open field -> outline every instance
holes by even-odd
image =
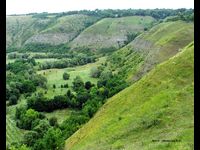
[[[48,119],[52,117],[56,117],[58,122],[58,124],[60,124],[69,117],[71,113],[75,111],[76,110],[72,110],[67,108],[68,109],[56,110],[55,111],[48,113],[44,113],[44,114]]]
[[[90,81],[95,84],[97,83],[97,79],[93,78],[90,77],[90,70],[91,68],[99,65],[104,62],[105,62],[105,57],[101,57],[97,62],[88,64],[81,66],[73,67],[73,68],[55,69],[51,69],[38,71],[38,74],[40,74],[44,75],[47,79],[47,86],[48,90],[46,94],[45,95],[46,97],[50,97],[50,98],[56,95],[61,95],[66,94],[67,90],[67,88],[61,88],[61,85],[68,84],[70,89],[71,85],[72,87],[72,83],[74,79],[76,76],[80,76],[83,80],[84,82],[89,81]],[[63,80],[63,73],[66,72],[70,74],[70,79],[68,80]],[[56,85],[56,89],[53,88],[54,83]],[[38,89],[38,91],[45,91],[42,89]]]

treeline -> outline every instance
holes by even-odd
[[[30,43],[28,44],[27,44],[20,49],[19,52],[25,52],[29,51],[34,52],[48,52],[61,53],[65,53],[69,51],[70,49],[70,47],[66,44],[53,45],[49,44],[39,43]]]
[[[193,13],[193,9],[188,9],[183,8],[179,9],[122,9],[124,10],[117,9],[115,10],[111,9],[107,9],[101,10],[97,9],[93,11],[87,10],[73,11],[65,12],[57,14],[57,17],[59,17],[67,15],[78,14],[82,14],[91,16],[95,16],[103,18],[109,17],[113,18],[117,17],[121,17],[137,15],[142,16],[151,16],[157,19],[163,19],[170,16],[175,16],[181,14],[191,14]]]
[[[194,10],[193,9],[189,9],[182,8],[178,9],[108,9],[98,10],[100,9],[93,10],[89,10],[71,11],[59,13],[49,13],[45,12],[41,13],[37,13],[27,14],[29,15],[33,15],[33,17],[38,18],[47,18],[49,14],[50,15],[56,15],[56,17],[60,17],[68,15],[79,14],[94,16],[102,18],[111,17],[111,18],[120,17],[131,16],[135,15],[144,16],[151,16],[157,19],[163,19],[170,16],[176,16],[181,14],[183,15],[188,14],[192,14]]]
[[[81,65],[85,65],[86,64],[95,62],[96,58],[95,56],[78,55],[77,53],[77,56],[74,57],[69,59],[63,59],[56,61],[50,62],[46,62],[39,65],[39,68],[42,70],[54,68],[60,68],[58,69],[64,68],[77,66]]]
[[[28,97],[27,104],[28,108],[31,108],[38,111],[43,112],[51,112],[57,109],[70,108],[75,109],[79,109],[79,110],[83,109],[84,105],[88,103],[92,103],[88,101],[93,101],[97,100],[97,102],[103,102],[105,99],[110,97],[117,93],[126,87],[126,82],[116,75],[114,77],[111,72],[106,72],[108,73],[102,74],[96,86],[89,81],[88,81],[84,83],[82,79],[78,76],[74,79],[72,87],[73,91],[69,90],[68,91],[65,95],[60,95],[56,96],[52,99],[49,99],[45,97],[42,93],[36,94],[29,98]],[[94,114],[88,114],[90,116]]]

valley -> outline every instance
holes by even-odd
[[[194,81],[193,77],[194,43],[194,33],[193,10],[187,9],[170,10],[166,9],[144,10],[131,10],[108,10],[82,11],[63,13],[41,13],[11,16],[7,16],[6,21],[6,53],[6,129],[7,149],[12,150],[102,150],[111,149],[115,150],[124,149],[128,150],[149,149],[192,149],[193,144],[193,113]],[[180,140],[176,143],[151,142],[155,140]]]

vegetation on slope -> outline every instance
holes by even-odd
[[[128,16],[130,17],[112,18],[106,18],[99,21],[93,25],[83,31],[77,38],[72,41],[70,45],[71,45],[72,49],[82,49],[87,48],[92,49],[96,49],[104,51],[111,51],[114,49],[116,49],[125,45],[136,37],[139,33],[152,26],[153,22],[155,21],[152,17],[146,16],[147,17],[139,16]]]
[[[175,55],[180,49],[184,47],[191,42],[194,38],[194,23],[189,23],[182,21],[174,21],[172,22],[164,22],[157,25],[152,28],[147,32],[145,32],[140,35],[129,44],[121,49],[113,53],[108,59],[109,62],[112,69],[118,71],[123,75],[130,81],[135,81],[139,79],[155,66],[155,65],[160,63]]]
[[[18,49],[24,44],[26,40],[35,34],[39,33],[40,31],[44,29],[50,25],[54,22],[53,18],[47,18],[43,19],[41,18],[39,19],[33,18],[30,16],[7,16],[6,21],[6,44],[7,52],[14,51],[17,49]]]
[[[10,116],[11,115],[6,115],[6,144],[7,146],[13,143],[17,143],[22,141],[22,133],[19,128],[17,128],[15,124],[17,123],[14,121],[13,120]]]
[[[30,15],[26,16],[7,16],[6,22],[7,42],[7,52],[14,51],[18,49],[23,47],[24,45],[28,45],[28,48],[31,48],[30,51],[42,46],[45,47],[49,47],[52,45],[59,45],[63,46],[62,44],[68,42],[74,38],[85,28],[89,26],[95,22],[100,18],[96,17],[92,17],[84,15],[71,15],[63,17],[49,16],[42,18],[33,17]],[[39,46],[38,46],[34,44],[39,44]],[[43,45],[40,44],[45,44]]]
[[[26,41],[26,45],[28,43],[40,43],[45,44],[58,45],[64,43],[66,43],[70,41],[74,38],[85,28],[89,26],[98,20],[98,18],[96,17],[92,17],[84,15],[68,15],[70,16],[66,16],[58,18],[57,18],[55,23],[42,31],[40,33],[33,36]]]
[[[178,54],[167,61],[159,65],[145,76],[139,81],[112,97],[108,101],[100,110],[89,122],[66,141],[66,150],[88,150],[126,149],[130,150],[137,149],[184,149],[182,150],[192,149],[193,145],[193,129],[194,125],[193,120],[193,100],[194,72],[193,74],[194,49],[193,42]],[[164,142],[161,140],[176,140],[176,142]]]

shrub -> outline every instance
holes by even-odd
[[[70,76],[69,74],[65,72],[64,74],[63,72],[63,78],[64,80],[68,80]]]

